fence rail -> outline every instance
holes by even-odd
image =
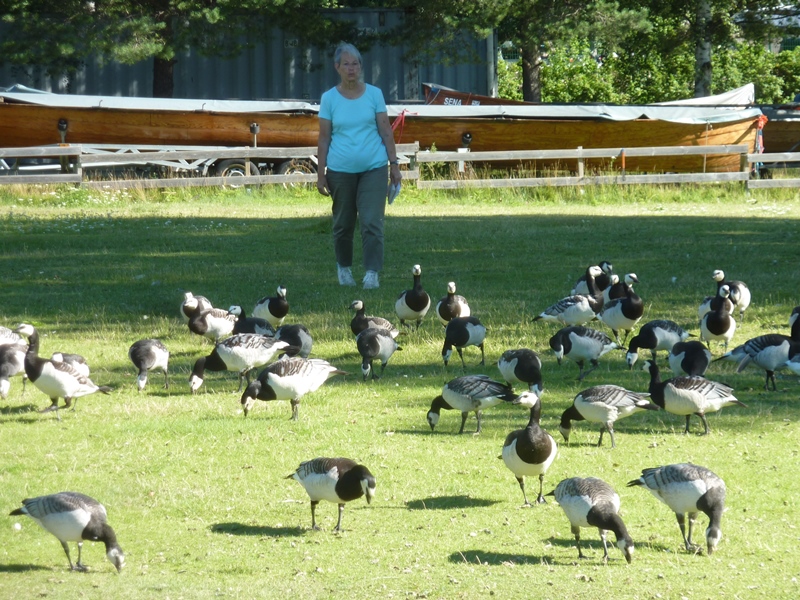
[[[767,179],[760,178],[764,165],[800,166],[800,153],[750,154],[747,145],[608,148],[474,152],[439,152],[419,151],[418,143],[397,145],[398,154],[404,166],[403,179],[414,181],[419,189],[503,188],[561,186],[709,183],[744,182],[748,188],[800,187],[800,178]],[[12,173],[0,177],[0,184],[75,184],[89,188],[168,188],[202,186],[230,186],[274,184],[307,184],[316,182],[316,173],[294,173],[259,175],[249,175],[251,161],[268,161],[277,162],[298,159],[315,161],[316,147],[275,148],[261,147],[215,147],[103,146],[62,145],[22,148],[0,149],[0,172]],[[569,176],[515,177],[512,168],[504,178],[479,179],[459,175],[454,178],[424,180],[419,171],[420,164],[449,163],[518,162],[539,160],[577,160],[577,173]],[[712,155],[739,155],[739,171],[703,173],[628,174],[624,168],[624,157],[705,156]],[[115,179],[96,181],[86,180],[86,169],[129,165],[136,166],[148,164],[167,166],[196,175],[188,177]],[[10,167],[6,159],[45,159],[59,161],[61,172],[29,174],[19,174],[18,168]],[[584,175],[584,161],[600,158],[620,160],[622,169],[607,175]],[[209,166],[227,159],[241,159],[245,167],[241,175],[233,177],[207,176]]]

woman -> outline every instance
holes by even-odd
[[[360,221],[363,261],[366,272],[363,281],[363,289],[375,289],[379,287],[378,273],[382,269],[384,249],[383,230],[385,206],[387,195],[387,162],[390,166],[391,184],[399,184],[401,180],[395,144],[383,95],[380,89],[362,81],[362,61],[360,53],[352,44],[342,43],[335,50],[334,61],[335,68],[341,79],[339,84],[322,95],[319,114],[320,129],[318,147],[318,191],[325,196],[332,196],[333,229],[334,245],[339,283],[344,286],[355,286],[355,281],[351,271],[353,256],[353,239],[356,221]]]

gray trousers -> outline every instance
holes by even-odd
[[[353,242],[356,220],[360,225],[364,268],[368,270],[379,271],[383,268],[384,242],[384,219],[388,181],[388,167],[382,166],[375,169],[360,173],[346,173],[327,170],[326,177],[333,201],[332,208],[334,249],[337,263],[343,267],[351,267],[353,260]]]

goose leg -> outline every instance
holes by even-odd
[[[607,531],[603,529],[599,529],[600,537],[604,548],[604,552],[603,561],[607,564],[609,559],[607,543]]]
[[[601,427],[600,431],[600,435],[599,440],[597,444],[597,447],[600,447],[602,445],[602,441],[605,430],[605,427]]]
[[[293,399],[290,401],[292,410],[292,415],[291,420],[293,421],[297,421],[298,419],[298,406],[300,402],[301,401]]]
[[[65,553],[67,557],[70,568],[70,570],[76,570],[71,560],[69,548],[68,544],[64,541],[60,541],[60,542]]]
[[[479,364],[483,366],[484,364],[485,366],[485,360],[484,343],[482,342],[479,346],[479,347],[481,351],[481,360]]]
[[[319,503],[319,501],[314,501],[312,500],[310,504],[311,505],[312,523],[312,530],[317,530],[321,529],[317,526],[315,518],[315,512],[316,508]]]
[[[345,505],[343,503],[339,503],[341,504],[338,504],[338,519],[337,524],[334,530],[338,532],[343,531],[341,527],[342,518],[344,510]]]
[[[543,494],[543,485],[544,475],[542,472],[539,476],[539,484],[540,484],[538,497],[537,498],[537,503],[541,504],[545,504],[547,502],[546,501]]]
[[[686,423],[685,427],[684,434],[689,434],[690,430],[690,415],[686,415],[685,419]]]
[[[476,411],[477,427],[476,434],[482,433],[481,432],[482,422],[482,412],[480,411]]]
[[[75,570],[84,572],[88,570],[87,567],[82,564],[81,555],[82,557],[82,548],[84,542],[80,541],[76,544],[78,545],[78,550],[79,554],[77,562],[75,566]]]
[[[531,505],[527,498],[524,482],[524,478],[520,477],[516,478],[518,482],[524,498],[524,503],[521,507],[530,507]]]
[[[464,430],[466,421],[468,416],[468,412],[462,412],[462,419],[461,426],[458,434],[462,434]],[[478,422],[480,428],[480,419]]]
[[[466,369],[466,367],[465,362],[463,356],[463,352],[462,348],[458,347],[456,347],[457,351],[462,362],[462,367],[465,371]]]
[[[581,559],[587,558],[583,554],[581,549],[580,540],[580,527],[574,525],[570,528],[575,538],[576,544],[578,551],[578,558]]]
[[[702,413],[695,413],[701,420],[703,424],[704,428],[703,436],[704,435],[708,435],[710,431],[707,420],[706,416]],[[688,415],[687,418],[688,420]]]

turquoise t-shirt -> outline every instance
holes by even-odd
[[[331,140],[327,160],[327,167],[334,171],[353,173],[363,172],[388,164],[388,154],[378,131],[376,114],[387,111],[382,91],[378,88],[367,83],[365,92],[358,99],[348,99],[341,95],[335,87],[322,94],[319,113],[319,118],[330,120],[332,125]]]

